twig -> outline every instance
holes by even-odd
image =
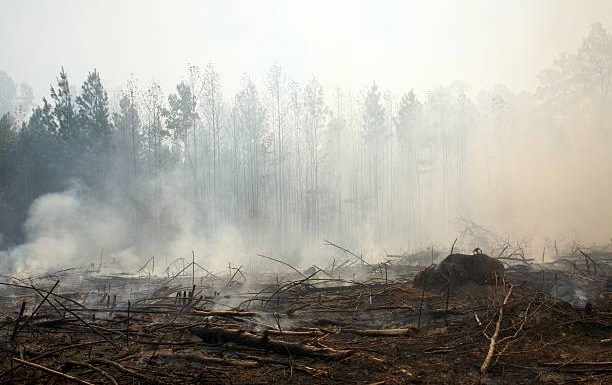
[[[78,320],[93,331],[98,335],[103,338],[108,342],[112,344],[115,348],[119,349],[119,346],[114,342],[105,336],[95,328],[80,317],[78,315],[71,311],[66,307],[59,301],[56,299],[55,301],[65,310],[75,317]]]
[[[238,273],[240,273],[246,281],[246,279],[242,273],[241,270],[242,266],[238,267],[240,268],[231,268],[230,266],[230,270],[232,269],[236,270],[235,271],[231,277],[226,285],[226,289],[229,289],[231,286],[232,282],[234,282],[234,279]]]
[[[113,385],[118,385],[118,383],[116,379],[111,375],[107,372],[103,370],[88,363],[81,362],[75,361],[67,361],[66,363],[70,365],[77,366],[81,366],[86,367],[98,373],[109,380]]]
[[[509,299],[513,289],[513,285],[510,285],[503,302],[499,308],[499,313],[494,333],[490,338],[490,342],[488,351],[484,361],[481,366],[481,382],[482,382],[487,373],[489,368],[495,351],[497,340],[500,334],[502,320],[503,318],[503,310]]]
[[[60,352],[71,349],[76,348],[103,343],[106,342],[103,340],[96,340],[98,341],[93,341],[82,343],[66,346],[44,353],[30,359],[30,362],[37,361],[43,358],[54,355]],[[10,372],[13,371],[21,366],[21,363],[6,370],[0,374],[0,379]]]
[[[293,356],[291,352],[287,346],[287,340],[283,332],[280,322],[280,318],[278,314],[274,313],[273,315],[275,320],[278,327],[278,331],[280,332],[281,337],[282,337],[286,347],[287,352],[289,356],[290,362],[290,378],[292,377],[293,373],[293,360],[294,362]]]
[[[454,243],[453,241],[450,253],[452,256],[454,249],[455,245],[458,239],[459,238],[455,238]]]
[[[10,341],[14,341],[19,329],[19,322],[23,316],[24,311],[26,306],[26,302],[27,301],[23,300],[21,308],[18,316],[15,321],[15,325],[13,331],[11,335]]]
[[[28,318],[28,320],[32,319],[37,313],[44,303],[47,302],[50,304],[51,304],[48,299],[48,298],[52,293],[55,288],[56,288],[60,281],[61,280],[57,280],[56,282],[46,295],[43,298],[43,299]]]
[[[420,328],[421,318],[423,305],[425,292],[426,285],[426,281],[425,279],[423,286],[421,298],[420,302],[418,319],[417,328],[418,329]]]
[[[450,282],[447,286],[446,300],[445,311],[445,325],[448,325],[448,310],[449,302],[450,286]]]
[[[62,378],[66,380],[86,385],[93,385],[92,383],[82,380],[64,373],[48,368],[44,366],[33,363],[14,357],[13,356],[13,360],[21,364],[29,366],[46,372]]]
[[[70,298],[54,293],[52,293],[43,289],[37,289],[36,287],[32,286],[21,285],[10,283],[4,282],[0,282],[0,285],[20,288],[29,289],[35,290],[37,292],[42,296],[44,295],[40,292],[48,293],[53,296],[71,302],[84,309],[85,309],[85,306],[74,300]]]
[[[126,334],[125,338],[126,342],[126,346],[130,345],[129,344],[129,336],[130,318],[130,310],[131,304],[129,300],[128,301],[127,315],[126,328]]]
[[[345,248],[335,244],[325,239],[323,240],[327,243],[324,245],[328,246],[332,246],[337,248],[357,258],[364,264],[370,266],[372,265],[367,262],[360,256],[356,254]]]
[[[138,378],[154,383],[162,383],[155,378],[144,375],[132,370],[127,368],[120,364],[106,359],[100,358],[95,358],[90,362],[104,364],[115,368],[125,373]]]
[[[290,268],[299,274],[303,277],[306,278],[306,277],[302,272],[295,268],[291,265],[283,261],[261,254],[256,254],[257,256],[271,260],[282,264],[289,267]]]

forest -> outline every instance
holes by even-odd
[[[385,384],[612,384],[612,31],[612,3],[603,0],[494,2],[482,0],[417,2],[388,0],[312,1],[128,1],[25,0],[0,3],[0,356],[0,384]]]
[[[569,217],[579,229],[584,223],[570,211],[564,218],[565,202],[554,197],[580,191],[587,202],[610,181],[579,179],[610,169],[609,141],[611,130],[612,37],[602,24],[594,24],[583,42],[540,72],[538,90],[516,94],[503,86],[474,93],[466,83],[456,82],[419,95],[410,90],[399,96],[383,90],[375,81],[358,92],[340,89],[325,90],[314,75],[304,84],[298,84],[278,65],[273,65],[259,84],[246,74],[236,95],[226,95],[221,78],[213,65],[190,65],[174,90],[164,91],[158,83],[141,84],[133,74],[122,89],[109,95],[100,72],[93,68],[80,87],[72,85],[68,70],[62,67],[47,96],[37,103],[28,84],[16,85],[8,75],[0,72],[0,209],[0,246],[14,253],[3,257],[5,264],[26,255],[31,262],[46,242],[56,242],[66,257],[59,261],[89,261],[105,249],[109,255],[187,254],[194,248],[205,254],[227,246],[238,255],[266,250],[299,261],[301,250],[310,250],[328,237],[372,256],[387,252],[414,251],[436,243],[450,244],[461,223],[471,220],[523,236],[513,224],[543,221],[567,225]],[[609,233],[591,229],[574,236],[582,240],[607,241]],[[537,209],[547,193],[556,213]],[[564,229],[547,227],[549,240]],[[597,214],[599,208],[586,208],[586,214]],[[15,246],[30,243],[26,250]],[[562,185],[569,178],[573,185]]]

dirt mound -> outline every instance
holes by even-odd
[[[504,267],[502,263],[495,259],[481,253],[476,253],[472,255],[466,254],[452,254],[436,265],[435,264],[420,272],[416,275],[413,282],[416,287],[436,287],[445,286],[449,284],[456,286],[471,282],[483,285],[495,283],[495,276],[501,276],[504,271]]]

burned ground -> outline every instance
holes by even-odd
[[[99,273],[70,270],[25,280],[7,279],[2,285],[2,345],[0,353],[0,383],[23,384],[103,383],[134,384],[180,384],[351,383],[363,384],[442,383],[585,383],[600,384],[612,382],[612,318],[607,270],[610,257],[606,255],[589,259],[569,259],[570,264],[530,267],[527,263],[508,267],[496,285],[469,284],[423,289],[412,286],[412,278],[426,266],[414,266],[401,259],[373,266],[345,263],[323,270],[315,268],[300,276],[295,270],[285,274],[261,274],[247,285],[242,271],[222,275],[184,276],[192,268],[168,277],[104,276]],[[491,337],[495,340],[489,367],[481,368],[491,347]],[[600,270],[590,268],[595,262]]]

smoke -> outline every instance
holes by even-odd
[[[84,266],[98,259],[102,249],[114,253],[127,251],[131,246],[127,223],[117,210],[91,199],[84,186],[76,184],[67,191],[47,194],[38,198],[31,206],[24,227],[27,240],[24,244],[0,254],[0,261],[2,261],[2,270],[14,274],[30,273],[49,269],[60,269],[64,267]]]
[[[227,271],[228,263],[235,268],[243,265],[247,272],[265,265],[269,268],[271,263],[255,257],[256,252],[279,257],[298,267],[315,264],[324,265],[336,256],[336,250],[323,245],[323,238],[328,238],[369,259],[425,247],[448,248],[463,226],[455,221],[463,218],[484,226],[499,235],[507,235],[514,241],[528,239],[528,251],[539,259],[543,247],[547,247],[546,260],[554,256],[551,243],[558,240],[560,249],[571,242],[607,243],[612,235],[612,217],[601,214],[612,212],[612,180],[608,177],[612,160],[605,133],[590,128],[563,130],[551,134],[551,123],[540,118],[519,119],[507,125],[501,144],[498,137],[482,123],[469,137],[466,159],[467,176],[444,192],[440,174],[433,174],[434,186],[422,202],[424,213],[421,225],[410,222],[410,212],[399,210],[393,214],[392,226],[380,237],[373,237],[377,230],[372,221],[365,220],[355,231],[357,237],[353,241],[335,238],[339,233],[320,234],[317,238],[284,233],[293,243],[281,245],[280,233],[254,223],[219,219],[214,226],[204,225],[201,217],[207,214],[205,209],[196,205],[185,192],[189,189],[186,173],[177,171],[167,172],[144,184],[162,185],[162,199],[151,205],[144,191],[135,198],[125,191],[117,188],[112,199],[100,199],[96,192],[77,182],[65,191],[41,196],[31,205],[24,227],[26,243],[0,253],[0,269],[4,274],[29,275],[51,269],[98,265],[102,252],[104,261],[115,261],[105,272],[136,271],[151,255],[169,261],[178,258],[191,259],[193,250],[197,262],[207,269]],[[469,237],[460,240],[456,249],[470,250],[478,245],[488,253],[495,243]],[[440,203],[449,196],[456,197],[461,193],[465,210],[461,210],[458,198],[442,211]],[[404,201],[411,193],[404,188],[397,193]],[[157,274],[162,274],[162,263],[158,263]],[[402,200],[390,204],[402,208]]]
[[[81,267],[98,269],[102,263],[102,273],[134,272],[152,256],[169,261],[178,258],[191,259],[193,252],[197,263],[209,270],[227,268],[228,264],[237,265],[246,260],[246,247],[243,234],[231,225],[220,226],[213,232],[197,223],[198,210],[188,203],[176,189],[180,182],[175,178],[176,186],[171,182],[167,188],[168,197],[159,211],[171,212],[171,219],[162,230],[166,233],[160,237],[151,214],[135,217],[134,212],[142,208],[144,203],[139,201],[127,203],[129,194],[116,191],[118,198],[106,202],[98,197],[96,193],[80,182],[74,181],[66,191],[42,195],[34,201],[29,210],[24,229],[26,240],[22,245],[0,252],[0,271],[7,275],[22,276],[66,268]],[[159,261],[155,273],[162,275],[164,267]]]
[[[610,133],[595,126],[589,121],[594,115],[592,111],[580,112],[568,117],[561,126],[552,114],[544,114],[540,111],[523,111],[524,116],[519,118],[520,110],[515,112],[514,121],[508,125],[502,135],[503,144],[493,147],[499,154],[498,176],[494,183],[477,195],[481,202],[494,201],[489,210],[477,210],[473,220],[492,226],[500,234],[510,234],[516,239],[530,237],[532,249],[541,251],[544,246],[556,240],[568,244],[575,241],[600,244],[608,244],[612,235],[612,217],[603,213],[612,212],[612,181],[609,177],[612,155],[609,150]],[[481,157],[473,162],[474,170],[481,170],[487,161]],[[486,171],[473,176],[477,181],[486,179]],[[478,146],[488,146],[483,141],[479,141]],[[475,185],[472,191],[478,191],[479,187]]]

